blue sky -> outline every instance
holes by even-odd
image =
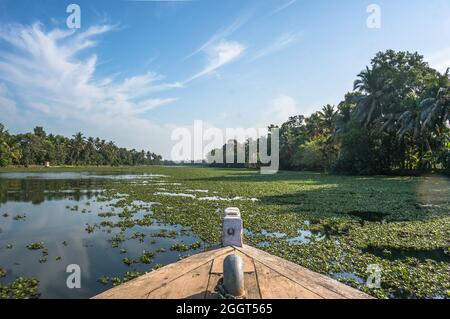
[[[193,125],[194,120],[202,120],[212,127],[263,127],[271,123],[280,123],[295,114],[309,114],[327,103],[336,105],[351,88],[355,77],[369,62],[376,52],[388,49],[418,51],[435,67],[442,70],[450,66],[450,2],[446,0],[388,0],[384,1],[342,0],[207,0],[185,1],[122,1],[0,0],[0,119],[13,133],[29,131],[36,125],[44,126],[48,132],[70,135],[77,131],[115,141],[120,146],[150,149],[169,159],[173,143],[169,136],[175,127]],[[66,8],[72,2],[81,7],[81,28],[74,31],[66,27]],[[366,24],[368,5],[373,3],[381,7],[381,29],[369,29]]]

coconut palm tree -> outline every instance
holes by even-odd
[[[71,150],[72,148],[71,155],[71,159],[74,164],[77,165],[81,164],[83,152],[84,152],[85,140],[84,135],[80,132],[79,132],[74,135],[73,134],[73,138],[71,142]]]
[[[449,88],[440,88],[436,96],[431,98],[427,98],[421,101],[421,113],[420,117],[422,130],[429,129],[433,131],[442,127],[449,123],[450,119],[450,92]]]
[[[330,134],[334,134],[335,130],[335,124],[338,114],[338,112],[333,105],[327,104],[327,105],[323,107],[321,111],[318,112],[319,120],[320,123],[324,131],[325,131]]]
[[[354,83],[354,90],[363,94],[362,96],[355,98],[357,104],[356,115],[363,123],[370,124],[377,117],[383,113],[383,106],[382,99],[384,92],[384,82],[376,68],[370,69],[367,66],[366,69],[358,74],[358,79]]]

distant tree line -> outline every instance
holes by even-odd
[[[280,126],[280,169],[324,171],[367,175],[397,172],[423,172],[438,171],[450,172],[450,81],[449,70],[443,74],[431,68],[418,53],[388,51],[377,54],[372,60],[370,65],[361,72],[354,83],[354,90],[346,94],[344,99],[336,106],[330,105],[323,106],[321,110],[312,114],[308,117],[301,115],[294,116]],[[242,164],[222,164],[212,163],[217,166],[243,166]],[[237,141],[229,141],[237,146]],[[245,163],[244,166],[256,166]],[[212,155],[218,150],[212,150]]]
[[[71,139],[60,135],[47,134],[42,127],[36,127],[32,133],[19,134],[15,135],[11,134],[5,129],[4,125],[0,123],[0,166],[17,165],[41,165],[47,161],[54,165],[110,165],[114,166],[123,165],[159,165],[162,161],[162,157],[149,151],[138,151],[134,149],[130,150],[116,146],[114,142],[92,137],[85,138],[82,133],[76,133]]]

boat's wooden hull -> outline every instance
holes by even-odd
[[[111,289],[94,297],[98,299],[185,299],[189,298],[202,299],[215,299],[219,297],[215,290],[217,284],[223,273],[223,261],[226,256],[233,253],[241,256],[244,261],[244,279],[247,299],[275,299],[279,298],[294,299],[340,299],[344,298],[359,299],[373,298],[362,292],[323,275],[316,273],[298,265],[249,246],[245,245],[242,247],[222,247],[191,256],[178,262],[148,273],[131,281]]]

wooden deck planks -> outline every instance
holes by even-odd
[[[244,281],[246,293],[246,299],[260,299],[262,298],[259,285],[258,282],[258,277],[256,272],[252,273],[245,273],[244,276]]]
[[[191,271],[221,255],[233,251],[232,246],[209,251],[208,251],[191,256],[176,263],[170,264],[159,269],[146,274],[128,282],[111,289],[94,297],[96,299],[134,299],[147,298],[150,292],[174,280],[188,272]]]
[[[255,265],[257,273],[259,285],[261,292],[261,298],[266,299],[323,299],[320,295],[316,294],[268,267],[256,261],[255,260]]]
[[[250,246],[245,245],[242,247],[237,247],[235,248],[264,265],[282,274],[291,280],[324,298],[339,299],[348,298],[357,299],[361,298],[363,299],[372,298],[372,297],[362,292],[323,275],[316,273],[301,266],[293,263]]]
[[[222,274],[212,273],[210,275],[209,273],[209,278],[207,290],[205,294],[205,299],[218,299],[219,297],[217,293],[216,294],[215,289],[218,283],[222,276]]]
[[[204,299],[207,289],[211,266],[213,261],[211,261],[181,276],[167,284],[151,292],[148,296],[149,299]]]
[[[244,279],[247,299],[272,298],[329,298],[333,299],[350,298],[373,298],[366,294],[343,284],[335,280],[309,270],[298,265],[249,246],[244,245],[244,247],[226,247],[200,253],[146,274],[129,282],[116,287],[94,297],[100,299],[104,298],[117,299],[156,298],[170,298],[177,299],[182,298],[215,299],[219,297],[215,291],[218,282],[223,275],[223,261],[226,256],[232,253],[240,255],[244,261]]]

